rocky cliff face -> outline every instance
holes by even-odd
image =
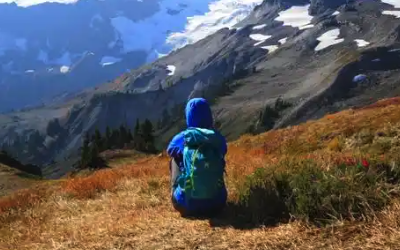
[[[3,123],[3,131],[26,130],[34,125],[38,128],[46,125],[46,119],[39,119],[37,114],[51,114],[60,118],[66,136],[55,153],[47,157],[60,162],[74,154],[81,143],[82,133],[96,129],[104,130],[106,126],[117,126],[123,123],[133,126],[134,120],[148,118],[155,122],[166,112],[174,116],[182,117],[182,113],[174,113],[191,97],[204,96],[212,101],[217,127],[231,140],[246,132],[257,133],[268,129],[282,127],[323,116],[328,113],[350,107],[367,104],[381,98],[400,94],[400,86],[397,79],[400,75],[400,44],[398,39],[400,22],[394,15],[399,15],[391,5],[376,1],[336,4],[331,1],[302,2],[269,0],[264,2],[232,29],[223,29],[195,43],[175,51],[151,64],[129,72],[112,82],[81,94],[79,98],[72,98],[68,102],[26,112],[14,114],[14,121],[7,115],[8,123]],[[162,141],[167,141],[178,129],[179,119],[162,129],[159,135]],[[319,9],[315,15],[313,8]]]
[[[337,10],[340,6],[348,4],[352,4],[356,1],[350,0],[311,0],[309,11],[310,14],[313,15],[317,15],[322,14],[327,11],[333,11]]]

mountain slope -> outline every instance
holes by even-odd
[[[231,140],[246,132],[257,133],[273,128],[278,128],[321,117],[326,113],[338,111],[349,107],[367,104],[379,99],[400,94],[398,82],[399,74],[399,33],[400,21],[393,10],[394,6],[378,1],[357,1],[353,2],[324,0],[318,1],[274,1],[266,0],[232,29],[225,28],[193,44],[187,45],[152,63],[125,74],[110,83],[82,92],[79,97],[69,97],[67,102],[61,102],[38,109],[13,114],[15,120],[2,123],[3,129],[0,136],[12,141],[14,134],[9,131],[36,129],[43,130],[51,118],[58,117],[62,125],[62,138],[56,150],[49,150],[42,163],[48,163],[54,158],[58,164],[77,155],[83,132],[93,132],[97,127],[103,132],[107,126],[115,127],[123,123],[133,127],[136,119],[150,118],[155,124],[167,112],[172,118],[169,125],[162,129],[159,140],[165,142],[178,130],[183,117],[182,107],[189,97],[206,96],[212,103],[218,128]],[[62,170],[57,168],[57,176],[68,171],[72,164],[66,163]],[[53,113],[47,118],[38,114],[47,115]]]
[[[54,3],[41,3],[26,1],[8,4],[0,4],[0,44],[0,112],[50,103],[52,98],[69,93],[74,93],[83,89],[101,84],[111,80],[130,69],[135,68],[152,61],[176,48],[196,41],[222,27],[229,27],[245,17],[260,0],[230,2],[225,0],[213,1],[179,1],[163,0],[131,1],[119,0],[113,1],[82,0],[78,1],[66,1],[70,4]],[[206,26],[200,25],[199,22],[206,22]],[[189,24],[187,18],[191,18]]]
[[[369,161],[368,172],[370,178],[375,178],[373,164],[377,164],[382,170],[389,163],[392,169],[399,168],[400,98],[394,98],[381,101],[370,106],[348,110],[286,129],[275,130],[256,136],[245,136],[229,144],[227,159],[227,181],[229,193],[229,206],[223,215],[210,219],[183,219],[172,208],[169,197],[170,189],[167,158],[152,156],[118,168],[99,171],[90,176],[63,180],[49,193],[39,192],[35,189],[0,199],[0,248],[9,249],[147,249],[303,249],[396,249],[400,246],[399,235],[399,198],[392,198],[384,208],[375,210],[375,204],[369,204],[371,216],[353,220],[331,219],[331,225],[324,227],[296,218],[276,225],[243,223],[243,219],[257,219],[256,214],[261,210],[254,206],[240,207],[239,194],[247,180],[262,173],[261,169],[272,169],[277,164],[282,163],[287,172],[294,171],[289,167],[312,162],[325,172],[331,169],[344,169],[348,170],[341,180],[341,185],[335,187],[343,193],[342,199],[347,195],[347,181],[353,170],[360,167],[351,163],[363,159]],[[15,206],[10,206],[19,196],[30,197],[29,193],[36,198],[27,199]],[[397,189],[387,193],[377,188],[376,194],[397,196]],[[357,194],[364,195],[371,187],[364,186]],[[311,186],[307,185],[310,189],[319,184],[315,178]],[[262,190],[254,195],[261,195],[269,190]],[[4,212],[5,208],[12,209],[13,213]],[[351,198],[356,199],[355,193],[350,193]],[[314,194],[315,202],[320,194]],[[270,207],[275,203],[265,202]]]

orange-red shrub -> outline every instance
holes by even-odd
[[[371,109],[382,108],[392,105],[400,105],[400,98],[398,97],[393,97],[395,98],[390,98],[381,100],[377,102],[367,106],[359,108],[361,110]]]
[[[40,202],[46,198],[49,195],[50,191],[45,189],[44,187],[37,187],[37,188],[21,190],[17,191],[13,194],[12,195],[0,198],[0,214],[11,210],[18,209],[25,209],[31,207],[36,204]]]
[[[141,178],[161,176],[168,174],[168,164],[165,158],[155,157],[147,160],[140,161],[134,164],[114,169],[110,169],[98,171],[87,177],[80,177],[69,179],[64,183],[62,188],[66,193],[78,198],[93,198],[98,192],[108,190],[113,190],[122,179],[129,178]]]

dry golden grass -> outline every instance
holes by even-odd
[[[31,250],[62,249],[400,249],[400,202],[394,200],[392,205],[377,214],[373,221],[365,222],[339,221],[335,224],[326,228],[320,228],[296,221],[271,227],[254,227],[245,229],[236,226],[229,215],[210,220],[192,220],[180,218],[170,205],[170,196],[167,157],[162,156],[141,159],[134,163],[112,169],[103,170],[86,177],[79,177],[63,180],[53,188],[40,193],[41,188],[22,191],[12,196],[0,199],[0,249],[27,249]],[[266,167],[289,157],[301,159],[313,159],[322,163],[328,168],[339,162],[354,161],[361,161],[372,154],[368,150],[375,150],[375,145],[381,145],[381,139],[385,137],[391,146],[382,151],[381,158],[390,160],[396,154],[400,136],[400,99],[390,99],[363,109],[349,110],[298,126],[266,133],[257,137],[245,136],[239,140],[230,144],[227,159],[227,180],[231,201],[235,201],[237,193],[235,187],[257,168]],[[368,151],[363,149],[367,145]]]
[[[133,150],[120,149],[118,150],[108,150],[104,152],[101,153],[101,157],[106,160],[109,165],[113,167],[117,167],[121,165],[131,164],[136,161],[146,157],[148,156],[144,153]]]
[[[31,187],[39,182],[39,178],[24,173],[16,169],[0,163],[0,197],[11,193],[17,190]]]

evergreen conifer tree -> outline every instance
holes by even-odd
[[[97,147],[98,151],[103,151],[105,149],[103,145],[103,139],[101,134],[99,130],[97,128],[95,131],[93,143]]]
[[[90,138],[87,132],[84,137],[83,144],[81,148],[81,155],[80,168],[86,168],[88,164],[90,161],[90,154],[89,156],[90,150]]]
[[[134,147],[137,150],[142,150],[143,146],[142,138],[141,127],[139,119],[136,120],[136,124],[135,126],[133,135]]]
[[[112,140],[111,142],[112,136],[112,132],[110,127],[108,125],[106,128],[106,133],[104,139],[104,148],[106,149],[110,149],[111,147]]]
[[[119,137],[118,148],[123,148],[124,146],[128,141],[128,134],[127,130],[124,125],[121,125],[119,128]]]
[[[133,137],[131,129],[128,129],[127,134],[127,143],[131,143],[133,141]]]
[[[143,144],[143,150],[149,152],[153,152],[155,151],[154,140],[154,131],[153,126],[150,120],[146,119],[142,125],[141,124],[141,129],[144,146]]]

